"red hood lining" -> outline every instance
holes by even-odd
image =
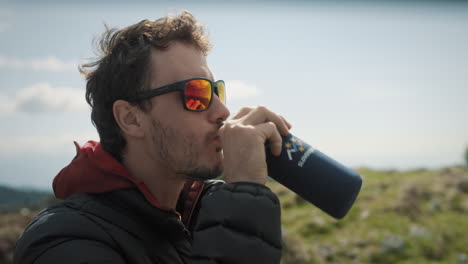
[[[53,184],[53,188],[55,195],[58,199],[65,199],[73,194],[82,193],[98,193],[107,192],[119,189],[130,188],[138,188],[144,195],[147,200],[154,206],[163,210],[176,212],[180,216],[174,209],[168,208],[160,205],[154,196],[144,182],[138,180],[131,175],[126,168],[107,152],[103,150],[99,142],[89,141],[80,147],[78,143],[74,142],[76,147],[77,153],[71,163],[60,171],[54,179]]]

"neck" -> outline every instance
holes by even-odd
[[[180,193],[181,192],[185,182],[185,178],[184,178],[163,166],[159,166],[155,161],[150,159],[148,156],[138,152],[127,145],[127,153],[125,154],[123,163],[133,177],[145,183],[157,201],[162,207],[175,210]]]

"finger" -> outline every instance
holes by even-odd
[[[232,119],[238,119],[244,116],[250,112],[251,112],[253,108],[251,107],[242,107],[239,111]]]
[[[244,121],[243,123],[247,125],[247,124],[256,125],[262,123],[268,122],[272,122],[276,125],[277,129],[282,136],[287,136],[289,133],[288,128],[286,124],[280,116],[275,113],[271,112],[270,110],[263,106],[260,106],[254,109],[244,116]]]
[[[288,128],[289,129],[293,128],[292,127],[291,123],[286,120],[283,116],[279,115],[282,120],[284,121]]]
[[[278,156],[281,154],[282,144],[282,139],[274,122],[266,122],[266,123],[262,123],[254,126],[264,137],[265,141],[269,140],[270,150],[274,156]]]

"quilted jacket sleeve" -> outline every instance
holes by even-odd
[[[195,263],[279,263],[281,256],[281,237],[280,204],[276,195],[266,186],[254,183],[239,182],[227,184],[218,183],[208,187],[204,194],[199,202],[199,209],[194,223],[193,234],[192,251]]]

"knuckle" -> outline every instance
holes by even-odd
[[[246,133],[246,134],[251,133],[251,132],[254,128],[254,126],[250,125],[244,125],[234,124],[230,126],[228,128],[231,133],[237,134],[241,134]]]
[[[258,106],[257,107],[257,111],[262,112],[264,113],[270,111],[267,109],[268,108],[262,105]]]
[[[239,132],[243,131],[243,127],[239,125],[234,125],[230,127],[231,132],[235,133],[239,133]]]
[[[254,108],[250,107],[243,107],[238,111],[241,112],[248,112],[252,110]]]

